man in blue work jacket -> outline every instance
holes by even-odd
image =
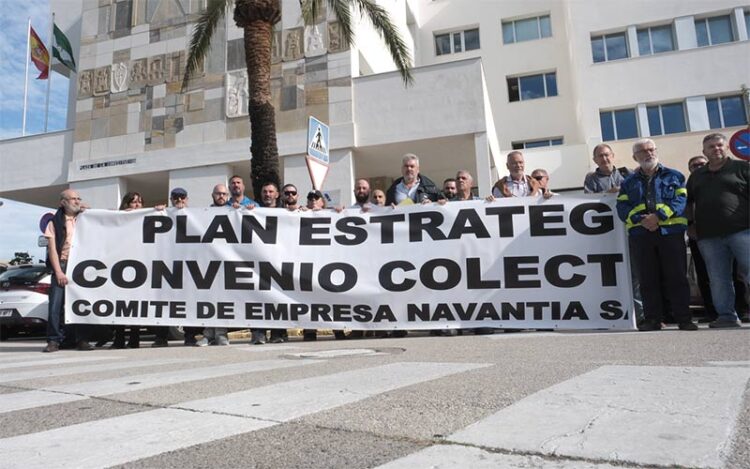
[[[689,284],[686,276],[687,260],[684,236],[687,226],[687,220],[684,216],[687,198],[684,176],[680,172],[663,166],[659,163],[655,143],[649,139],[640,139],[633,144],[633,157],[640,167],[623,181],[617,198],[617,209],[620,219],[624,221],[632,240],[631,247],[637,260],[638,273],[640,277],[645,319],[639,326],[639,330],[652,331],[662,329],[664,298],[668,301],[680,330],[697,330],[697,325],[692,322],[689,306]]]

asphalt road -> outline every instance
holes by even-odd
[[[42,355],[43,341],[13,340],[0,344],[0,468],[171,467],[347,468],[499,468],[713,467],[750,468],[750,329],[686,332],[672,330],[647,333],[527,332],[486,336],[435,337],[415,333],[406,338],[303,342],[294,337],[288,344],[252,346],[245,340],[234,341],[229,347],[184,347],[175,341],[163,349],[68,351]]]

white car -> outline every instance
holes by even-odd
[[[12,267],[0,274],[0,340],[4,340],[20,332],[28,333],[35,332],[44,334],[48,316],[48,296],[50,287],[51,271],[43,264],[31,264]]]

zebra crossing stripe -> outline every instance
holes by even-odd
[[[205,412],[213,412],[285,422],[302,416],[355,402],[388,391],[458,373],[489,366],[485,364],[439,363],[418,363],[402,362],[332,374],[276,384],[226,395],[188,402],[174,406],[179,408]]]
[[[121,377],[97,381],[80,382],[69,384],[42,388],[37,390],[20,392],[3,395],[0,399],[0,413],[2,413],[50,405],[85,400],[89,398],[135,391],[199,380],[218,378],[227,376],[321,363],[315,360],[264,360],[266,361],[246,362],[223,365]]]
[[[73,425],[37,433],[8,438],[0,440],[0,453],[4,454],[0,467],[7,469],[44,469],[49,467],[79,469],[108,467],[182,448],[264,428],[275,425],[274,423],[232,416],[198,413],[166,408]]]
[[[88,356],[84,357],[55,358],[48,360],[34,360],[0,364],[0,370],[4,370],[18,368],[45,366],[69,364],[74,363],[84,363],[88,362],[120,359],[123,357],[109,356]]]
[[[48,360],[53,358],[57,358],[57,354],[52,355],[48,354],[44,354],[39,351],[33,352],[7,352],[0,348],[0,363],[14,362],[19,360],[23,360],[30,359],[35,361],[39,361]],[[66,352],[62,351],[58,354],[63,354]]]
[[[124,369],[146,366],[156,366],[197,361],[202,360],[185,359],[176,359],[144,360],[116,363],[109,363],[68,367],[57,367],[46,369],[19,371],[11,373],[3,373],[0,377],[0,383],[42,378],[46,378],[77,374]]]
[[[285,382],[213,398],[190,401],[167,408],[79,424],[0,440],[3,467],[28,469],[49,467],[51,460],[56,468],[85,468],[108,467],[211,441],[268,427],[313,413],[363,400],[381,393],[491,365],[458,363],[398,363]]]
[[[605,366],[538,392],[448,437],[449,441],[501,450],[633,463],[637,464],[697,467],[721,467],[723,453],[734,429],[747,382],[750,377],[750,368]]]
[[[494,453],[477,448],[455,445],[439,445],[430,447],[412,454],[377,467],[376,469],[410,469],[419,468],[442,469],[450,469],[461,467],[476,469],[495,469],[499,468],[516,469],[542,468],[547,469],[622,469],[622,466],[615,466],[603,463],[589,463],[578,460],[550,460],[537,456],[517,455]]]

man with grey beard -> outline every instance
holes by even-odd
[[[632,242],[631,247],[637,260],[645,318],[638,328],[643,331],[653,331],[662,329],[664,298],[668,300],[680,330],[697,330],[697,326],[692,322],[689,306],[689,286],[686,275],[687,261],[684,237],[688,222],[684,215],[687,198],[684,176],[678,171],[663,166],[659,163],[655,142],[649,139],[640,139],[633,144],[633,157],[640,167],[623,181],[617,199],[618,216],[625,224]]]

